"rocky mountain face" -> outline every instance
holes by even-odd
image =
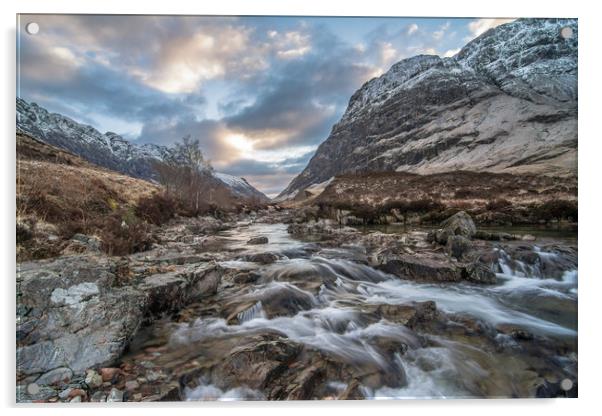
[[[422,55],[399,61],[385,74],[366,83],[352,96],[343,117],[332,129],[330,136],[320,146],[304,171],[282,192],[281,197],[291,197],[308,186],[321,183],[343,173],[390,171],[403,171],[425,174],[459,170],[543,174],[557,176],[576,176],[577,158],[577,19],[521,19],[492,29],[470,42],[456,55],[450,58]],[[563,27],[572,28],[573,37],[566,39],[560,35]]]
[[[90,126],[78,123],[71,119],[60,114],[50,112],[35,103],[27,103],[24,99],[17,98],[16,102],[17,120],[17,130],[43,142],[66,150],[82,158],[99,166],[103,167],[138,178],[151,180],[156,178],[156,173],[153,167],[153,162],[162,160],[171,154],[172,148],[153,144],[145,144],[137,145],[112,132],[102,133]],[[262,201],[268,201],[267,197],[243,179],[220,173],[214,173],[214,179],[223,186],[227,187],[235,196],[242,198],[252,198]]]

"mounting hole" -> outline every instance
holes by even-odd
[[[39,31],[40,27],[39,26],[36,22],[31,22],[27,24],[25,28],[27,33],[31,35],[36,35]]]
[[[573,37],[573,30],[572,28],[567,26],[568,27],[563,27],[560,32],[561,37],[565,39],[569,39]]]
[[[566,378],[561,381],[560,386],[562,390],[567,391],[571,390],[573,386],[573,382],[570,379]]]

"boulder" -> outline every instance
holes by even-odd
[[[460,260],[468,254],[474,247],[472,242],[467,238],[461,235],[452,235],[447,238],[446,251],[449,256]]]
[[[199,265],[194,265],[172,272],[158,274],[147,277],[138,287],[141,290],[148,296],[148,304],[147,311],[149,315],[158,316],[175,312],[184,306],[193,301],[208,295],[214,294],[221,280],[222,270],[219,266],[213,263],[203,263]]]
[[[453,235],[457,235],[465,237],[470,239],[475,235],[477,231],[476,226],[474,222],[470,216],[464,211],[460,211],[458,212],[441,223],[441,229],[446,231],[448,236]]]
[[[413,254],[384,252],[377,255],[377,268],[387,273],[393,274],[402,278],[421,281],[448,282],[461,281],[463,277],[461,268],[451,262],[447,256],[435,253],[419,253]]]
[[[93,255],[60,257],[49,261],[21,263],[17,275],[17,377],[22,378],[38,375],[51,382],[55,374],[51,370],[72,371],[74,375],[83,375],[87,369],[111,365],[123,352],[138,329],[145,320],[161,315],[167,311],[174,311],[188,303],[214,293],[221,279],[222,269],[214,263],[205,263],[182,266],[177,272],[153,275],[141,282],[134,281],[128,286],[118,286],[116,259]]]
[[[114,288],[115,276],[112,271],[112,261],[106,258],[87,255],[60,258],[50,261],[21,264],[17,276],[18,325],[21,331],[17,348],[17,373],[24,375],[45,373],[60,367],[66,367],[76,374],[83,374],[86,369],[111,362],[120,356],[141,322],[146,302],[144,294],[130,287]]]
[[[267,244],[269,240],[268,239],[268,238],[264,236],[260,236],[258,237],[254,237],[248,240],[247,243],[247,244],[252,245]]]
[[[435,301],[426,301],[424,302],[414,302],[406,304],[397,305],[393,304],[384,304],[380,305],[376,308],[376,312],[383,318],[396,323],[400,323],[413,329],[417,324],[435,320],[439,315]]]
[[[263,264],[270,264],[280,259],[280,258],[277,254],[269,252],[264,252],[266,253],[259,253],[246,255],[244,258],[245,261],[253,262]]]
[[[264,335],[249,338],[245,344],[235,348],[224,356],[211,370],[211,379],[222,389],[226,389],[233,385],[242,385],[255,390],[265,388],[272,378],[288,368],[289,364],[295,359],[300,352],[302,347],[290,340],[274,336]]]

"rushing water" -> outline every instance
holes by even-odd
[[[265,330],[276,331],[295,341],[320,350],[350,364],[359,365],[366,363],[389,372],[404,373],[406,381],[402,387],[362,386],[362,392],[369,398],[449,397],[502,396],[525,394],[520,385],[529,385],[530,366],[541,365],[537,358],[524,352],[512,337],[499,333],[495,339],[499,346],[499,353],[493,353],[468,337],[444,333],[423,335],[430,341],[425,345],[423,337],[402,325],[386,321],[367,319],[361,310],[368,305],[390,304],[395,305],[419,301],[434,301],[441,312],[471,316],[493,327],[499,324],[510,324],[527,330],[534,335],[555,342],[576,343],[577,270],[567,271],[561,279],[540,278],[537,270],[524,269],[513,271],[501,256],[498,284],[492,285],[418,283],[389,275],[353,260],[361,250],[357,247],[322,249],[315,242],[299,240],[288,234],[284,224],[251,224],[221,233],[230,242],[229,247],[242,255],[265,252],[277,253],[281,259],[272,264],[263,266],[245,261],[222,262],[223,267],[254,270],[262,276],[255,284],[233,289],[230,298],[249,307],[238,312],[236,323],[229,323],[224,318],[200,316],[192,325],[181,324],[171,335],[171,344],[176,346],[204,339],[228,337]],[[226,390],[218,388],[206,379],[198,388],[186,390],[188,400],[262,399],[262,392],[235,385]],[[395,339],[408,346],[407,352],[390,357],[381,353],[374,343],[379,338]],[[258,236],[268,236],[269,244],[252,246],[246,244],[247,239]],[[340,380],[330,380],[334,391],[344,389],[345,383]],[[561,363],[571,357],[555,356],[550,359]],[[555,255],[539,250],[539,256]]]

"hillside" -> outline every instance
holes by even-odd
[[[151,180],[157,179],[157,173],[154,167],[154,163],[161,161],[173,154],[173,148],[151,144],[135,144],[112,132],[108,132],[103,134],[91,126],[82,124],[60,114],[50,112],[35,103],[27,103],[24,99],[17,98],[16,102],[17,116],[17,132],[22,132],[40,141],[67,151],[99,166],[137,178]],[[220,173],[214,175],[215,186],[226,188],[233,198],[243,201],[248,200],[266,202],[270,199],[243,179]],[[223,180],[224,176],[231,178]]]
[[[416,56],[396,63],[387,73],[366,83],[352,96],[341,120],[333,127],[330,135],[319,147],[307,166],[279,196],[288,199],[310,185],[324,182],[337,175],[358,172],[400,171],[426,174],[463,170],[511,173],[527,173],[557,176],[571,176],[577,173],[577,19],[520,19],[488,31],[469,43],[452,58],[427,55]],[[569,39],[560,37],[560,28],[571,27],[575,36]]]

